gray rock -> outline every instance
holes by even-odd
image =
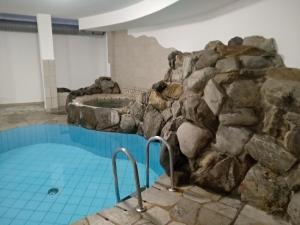
[[[219,117],[220,124],[230,126],[250,126],[254,125],[258,123],[258,118],[255,114],[253,110],[248,108],[244,108],[240,109],[233,110],[235,111],[231,113],[220,114]]]
[[[175,131],[168,131],[161,135],[166,141],[167,141],[171,148],[173,152],[173,160],[174,170],[177,171],[182,165],[187,163],[187,160],[185,156],[180,152],[179,145],[176,133]],[[160,163],[164,169],[166,173],[166,174],[170,175],[170,167],[169,154],[167,148],[164,146],[162,146],[160,153]],[[185,174],[186,178],[188,178],[187,174]],[[177,181],[179,181],[178,178]]]
[[[184,78],[183,75],[183,69],[184,68],[180,67],[179,68],[172,70],[170,76],[171,74],[171,77],[170,82],[174,82],[179,81],[177,82],[182,82]]]
[[[200,70],[194,71],[184,82],[184,90],[190,90],[196,92],[204,91],[203,90],[208,81],[212,78],[213,78],[216,72],[215,68],[211,67],[207,67]]]
[[[152,85],[152,89],[160,93],[167,87],[167,83],[164,81],[160,81]]]
[[[244,38],[243,45],[250,46],[251,46],[265,50],[266,52],[275,53],[276,53],[277,49],[276,47],[276,43],[274,39],[273,38],[267,39],[261,36],[252,36]]]
[[[129,133],[135,133],[136,131],[136,123],[133,117],[129,114],[123,114],[121,117],[120,127],[122,130],[123,131]]]
[[[185,58],[184,56],[182,71],[183,69],[183,78],[185,78],[189,76],[191,74],[192,70],[192,57],[190,56],[186,56]]]
[[[151,91],[149,98],[148,104],[152,105],[155,108],[160,111],[162,111],[167,108],[167,102],[162,98],[161,94],[155,91]]]
[[[265,68],[271,66],[270,60],[269,62],[265,57],[261,56],[241,56],[240,59],[241,62],[243,67],[250,69],[256,69]]]
[[[163,121],[163,116],[154,108],[150,106],[148,106],[145,113],[144,118],[143,127],[144,135],[147,139],[154,136],[159,135],[160,132],[162,127]]]
[[[225,96],[221,88],[215,81],[211,80],[209,80],[204,90],[204,96],[203,98],[207,104],[209,108],[210,108],[214,115],[218,115],[221,109]]]
[[[295,156],[298,158],[300,158],[300,127],[295,127],[290,130],[290,131],[286,133],[284,142],[285,146],[289,152],[290,152]]]
[[[252,205],[269,212],[274,213],[284,212],[289,200],[289,190],[286,183],[282,177],[278,176],[267,168],[265,168],[258,164],[255,164],[248,172],[245,178],[241,184],[239,188],[241,195],[242,202],[245,201]]]
[[[291,127],[298,126],[300,126],[300,114],[289,112],[287,113],[283,116],[284,120],[288,122]]]
[[[184,122],[178,129],[177,131],[177,135],[179,142],[180,148],[183,154],[189,158],[194,158],[208,143],[211,139],[212,138],[211,133],[207,130],[196,126],[188,122]]]
[[[213,50],[204,50],[200,52],[197,62],[195,64],[195,69],[198,70],[202,69],[206,67],[216,66],[215,65],[216,63],[219,58],[220,57],[218,53],[217,53]]]
[[[239,62],[234,57],[230,57],[228,58],[222,59],[217,62],[216,65],[216,69],[217,69],[219,73],[226,73],[236,71],[238,71],[240,67],[239,66]]]
[[[186,119],[191,121],[195,124],[200,126],[204,126],[211,130],[211,131],[215,131],[217,128],[218,124],[217,119],[212,112],[206,103],[200,96],[201,95],[189,95],[183,102],[183,114]]]
[[[217,40],[213,41],[210,41],[207,45],[206,43],[205,50],[215,50],[220,46],[224,46],[224,45],[221,41]]]
[[[166,122],[171,119],[173,115],[171,109],[169,108],[166,109],[161,112],[161,113],[163,117],[165,122]]]
[[[180,101],[174,101],[172,105],[172,108],[171,109],[173,117],[175,118],[181,115],[181,109],[182,107]]]
[[[245,148],[252,157],[256,160],[262,165],[270,169],[275,173],[282,174],[286,172],[296,163],[297,159],[293,155],[286,151],[283,147],[279,145],[273,137],[268,136],[264,136],[254,135],[251,139],[246,145]]]
[[[95,115],[97,122],[96,130],[101,130],[105,129],[118,125],[120,121],[120,117],[118,112],[115,110],[107,109],[101,108],[103,109],[95,109]]]
[[[259,96],[260,96],[259,92],[259,88],[255,83],[254,81],[250,80],[238,80],[229,85],[227,89],[227,94],[229,98],[233,105],[239,107],[239,108],[248,107],[257,107],[259,100]]]
[[[287,212],[290,217],[291,220],[294,225],[296,225],[300,224],[300,193],[297,193],[293,195],[290,202],[288,206]]]
[[[268,70],[267,74],[267,78],[268,78],[262,86],[261,91],[264,98],[269,104],[274,105],[280,108],[291,112],[300,113],[300,69],[284,68],[273,68]]]
[[[239,46],[243,44],[243,38],[237,36],[233,38],[228,41],[228,46],[231,47],[235,46]]]
[[[243,152],[245,144],[248,142],[251,136],[252,132],[245,128],[241,128],[224,126],[220,126],[216,134],[216,143],[214,146],[218,151],[232,155],[236,156],[239,155]]]
[[[136,102],[134,102],[131,106],[130,104],[130,108],[129,110],[131,115],[138,120],[142,121],[143,120],[145,108],[143,104]]]
[[[183,198],[177,202],[177,204],[171,209],[170,213],[171,217],[175,219],[177,221],[182,222],[185,224],[190,225],[194,225],[197,218],[197,215],[199,210],[201,206],[197,203],[193,201]]]
[[[272,79],[267,79],[263,85],[262,86],[261,91],[262,95],[267,102],[272,105],[274,105],[281,109],[283,109],[287,111],[291,111],[296,113],[300,113],[300,82],[298,81],[291,80],[285,79],[274,79],[270,78]]]
[[[265,133],[275,137],[278,137],[280,129],[280,127],[282,123],[282,116],[284,113],[284,111],[274,106],[270,106],[272,107],[265,107],[264,114],[263,127],[262,131]]]
[[[183,87],[181,83],[176,82],[172,82],[174,83],[171,83],[166,87],[162,93],[163,98],[168,99],[175,100],[179,99],[179,98],[181,95],[183,91]]]
[[[286,181],[288,185],[290,190],[297,191],[299,191],[300,189],[300,164],[299,164],[289,172],[286,178]]]
[[[217,192],[230,192],[240,183],[244,176],[247,170],[243,166],[239,161],[239,160],[234,157],[224,157],[219,152],[213,159],[209,160],[210,162],[207,167],[200,166],[192,175],[192,180],[198,185],[202,187],[208,188]],[[207,161],[206,157],[204,160]],[[205,162],[201,165],[206,164]]]

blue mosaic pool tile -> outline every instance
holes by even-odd
[[[4,221],[1,225],[22,223],[22,225],[35,225],[60,224],[64,225],[105,208],[110,207],[116,203],[111,164],[111,156],[116,148],[122,146],[128,148],[137,160],[141,183],[145,183],[145,172],[144,159],[145,140],[141,137],[134,135],[89,131],[80,128],[61,125],[40,125],[17,129],[0,132],[0,218]],[[134,187],[133,171],[130,163],[125,156],[120,154],[117,161],[120,192],[122,198],[135,191]],[[162,172],[161,167],[157,164],[159,157],[159,146],[154,144],[151,149],[150,156],[151,167],[155,172],[151,172],[151,183]],[[47,195],[48,190],[52,187],[60,188],[58,194],[51,196]]]

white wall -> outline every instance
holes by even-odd
[[[107,75],[107,54],[106,41],[105,36],[97,37],[82,36],[62,35],[54,35],[54,48],[56,63],[56,75],[57,87],[66,87],[72,89],[77,89],[81,87],[87,86],[92,84],[97,77]]]
[[[10,32],[0,31],[0,104],[22,103],[31,102],[42,102],[43,98],[42,81],[40,65],[40,59],[38,43],[38,37],[36,33]],[[106,41],[104,37],[93,37],[65,35],[54,35],[54,46],[56,63],[57,77],[57,87],[65,87],[73,89],[82,87],[92,84],[97,77],[106,75],[107,59]]]
[[[32,102],[39,102],[43,101],[42,82],[40,71],[40,64],[38,44],[38,38],[36,33],[5,32],[0,31],[0,104]]]
[[[162,46],[167,47],[173,47],[182,51],[193,51],[203,49],[206,43],[212,40],[220,40],[226,43],[232,37],[237,36],[262,35],[266,37],[274,37],[277,41],[279,52],[284,56],[286,65],[292,67],[300,67],[300,59],[299,55],[300,49],[300,15],[299,11],[300,7],[300,0],[261,0],[261,1],[248,6],[244,8],[237,9],[229,13],[223,14],[211,19],[201,21],[194,23],[184,25],[180,25],[166,28],[156,28],[129,30],[129,34],[136,36],[146,35],[155,37]]]

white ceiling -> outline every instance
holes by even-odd
[[[189,23],[197,22],[218,16],[224,14],[228,13],[235,10],[239,8],[245,7],[263,0],[179,0],[169,6],[151,14],[143,16],[137,19],[129,21],[125,21],[122,23],[103,26],[103,22],[97,18],[89,17],[94,19],[95,23],[91,23],[91,26],[81,26],[81,28],[86,29],[103,31],[120,30],[132,29],[155,26],[156,27],[162,27],[175,25],[179,25]],[[79,24],[81,25],[81,22],[86,18],[79,18]]]
[[[142,0],[0,0],[0,13],[8,13],[26,15],[35,15],[38,13],[45,13],[50,14],[55,17],[67,18],[78,19],[78,18],[107,12],[125,7],[141,1]]]

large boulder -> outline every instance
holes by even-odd
[[[197,62],[195,64],[195,70],[199,70],[204,68],[207,67],[215,66],[216,63],[220,56],[220,55],[213,50],[204,50],[199,53],[199,54]]]
[[[251,137],[252,133],[251,131],[245,128],[232,127],[226,126],[220,126],[217,132],[216,137],[216,143],[214,146],[218,151],[232,155],[236,156],[241,154],[243,152],[245,144],[248,142]]]
[[[223,59],[222,59],[218,61],[216,65],[216,69],[217,69],[219,73],[226,73],[236,71],[238,71],[240,67],[239,64],[239,63],[235,57],[231,57]]]
[[[144,116],[145,106],[142,104],[136,101],[134,103],[130,105],[129,110],[131,115],[135,118],[140,121],[142,121]]]
[[[213,113],[214,115],[218,115],[222,107],[225,96],[221,87],[213,80],[209,80],[204,90],[204,94],[203,98]]]
[[[137,129],[136,128],[136,123],[134,118],[129,114],[124,114],[121,116],[120,127],[123,132],[130,133],[135,133]]]
[[[290,171],[286,178],[287,183],[290,190],[297,191],[299,191],[300,189],[300,164],[297,165],[297,166]]]
[[[261,91],[263,97],[269,104],[274,105],[284,110],[293,112],[300,113],[300,69],[279,68],[275,68],[269,70],[267,74],[267,79],[262,86]]]
[[[180,83],[175,82],[171,83],[163,90],[162,95],[165,99],[178,100],[181,95],[183,91],[183,87],[181,83]]]
[[[193,67],[192,57],[191,56],[187,56],[185,57],[184,57],[182,69],[183,71],[183,78],[185,78],[189,76],[191,74]]]
[[[159,111],[158,111],[150,105],[149,105],[146,110],[143,120],[143,127],[144,135],[147,139],[154,136],[159,135],[160,132],[163,125],[163,121],[164,121],[163,117]]]
[[[110,128],[119,124],[120,120],[120,116],[117,110],[113,110],[108,108],[100,108],[102,109],[96,108],[94,112],[95,112],[95,115],[97,122],[96,130],[104,130]]]
[[[179,145],[177,137],[176,132],[172,131],[167,131],[169,132],[165,132],[162,136],[168,143],[170,146],[173,153],[173,162],[174,170],[179,171],[182,166],[186,164],[187,164],[187,159],[181,152],[179,148]],[[168,175],[170,175],[170,158],[169,153],[166,147],[164,146],[162,146],[160,153],[160,163]]]
[[[286,133],[284,142],[285,146],[289,152],[290,152],[295,156],[298,158],[300,158],[300,127],[296,126],[298,127],[293,127],[291,130]]]
[[[181,113],[182,105],[180,101],[174,101],[171,108],[172,114],[174,118],[175,118],[181,115]]]
[[[177,132],[177,136],[179,141],[180,148],[182,152],[185,156],[189,158],[193,158],[197,156],[201,151],[208,143],[211,140],[212,136],[208,129],[201,128],[196,126],[191,123],[187,122],[185,122],[178,128]]]
[[[267,52],[272,53],[276,53],[277,49],[276,47],[276,43],[274,39],[273,38],[267,39],[261,36],[249,36],[244,38],[243,45],[250,46],[251,46],[265,50]]]
[[[245,148],[250,155],[262,165],[270,169],[275,173],[282,174],[286,172],[295,164],[297,160],[292,154],[288,152],[280,145],[277,142],[273,137],[269,136],[264,136],[254,135],[251,139],[246,145]]]
[[[254,81],[250,80],[238,80],[229,85],[227,89],[227,94],[229,98],[233,105],[239,108],[246,107],[255,107],[258,105],[259,99],[259,87]]]
[[[237,36],[233,38],[231,38],[228,42],[228,46],[230,47],[235,46],[239,46],[243,44],[243,38]]]
[[[184,82],[184,90],[190,90],[196,92],[204,91],[203,90],[209,80],[214,77],[214,76],[216,72],[215,68],[211,67],[205,67],[207,68],[202,68],[204,69],[194,71]]]
[[[241,56],[240,59],[242,66],[246,68],[255,69],[265,68],[271,66],[271,62],[264,57],[262,56]]]
[[[218,153],[212,152],[203,156],[200,160],[200,167],[196,171],[192,173],[192,178],[194,182],[200,186],[219,192],[231,192],[235,187],[239,185],[245,174],[247,170],[243,165],[237,158],[233,157],[226,157]]]
[[[291,220],[293,225],[297,225],[300,224],[300,193],[297,193],[293,195],[290,202],[288,206],[287,212]]]
[[[152,86],[152,89],[160,93],[168,86],[166,82],[164,81],[160,81],[156,83],[155,82]]]
[[[218,125],[218,122],[216,117],[212,112],[206,103],[201,97],[200,95],[195,94],[187,96],[183,102],[183,114],[186,119],[193,122],[195,124],[200,126],[204,126],[212,131],[215,131]]]
[[[227,113],[221,114],[219,116],[219,120],[221,125],[230,126],[250,126],[254,125],[258,123],[258,118],[255,114],[254,110],[253,110],[249,108],[242,108],[240,109],[235,109],[234,112]]]
[[[152,105],[153,107],[160,111],[162,111],[167,108],[167,103],[158,92],[154,91],[151,91],[148,102],[148,104]]]
[[[277,175],[270,170],[265,168],[258,164],[255,164],[248,172],[245,178],[241,184],[239,188],[241,195],[241,200],[247,202],[250,204],[257,207],[272,213],[280,213],[284,212],[289,200],[289,190],[284,178]]]

